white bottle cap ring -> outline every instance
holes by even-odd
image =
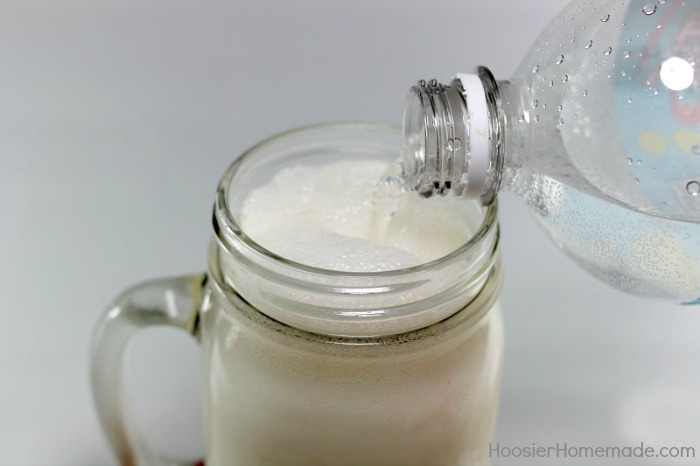
[[[482,194],[486,183],[491,157],[491,136],[488,107],[484,85],[479,76],[472,74],[457,74],[454,79],[461,83],[468,113],[469,122],[465,140],[469,142],[468,154],[469,158],[466,173],[466,188],[464,192],[464,197],[471,198],[479,198]]]

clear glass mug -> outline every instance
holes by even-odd
[[[306,128],[275,136],[248,150],[230,166],[219,184],[213,218],[214,231],[207,274],[159,280],[137,285],[120,296],[102,318],[95,334],[91,369],[93,391],[102,428],[122,465],[188,464],[168,459],[149,448],[131,423],[124,394],[124,352],[131,338],[142,328],[157,325],[176,326],[191,334],[202,346],[207,465],[321,465],[352,464],[393,465],[460,464],[472,466],[488,464],[489,443],[493,433],[499,394],[503,333],[498,295],[502,281],[496,204],[486,207],[465,200],[464,211],[475,223],[474,234],[461,248],[440,259],[408,269],[375,273],[348,273],[318,269],[289,261],[261,247],[242,230],[237,221],[244,196],[283,167],[301,163],[322,163],[330,158],[357,157],[394,161],[400,152],[401,138],[398,128],[371,124],[336,124]]]

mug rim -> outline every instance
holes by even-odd
[[[266,248],[247,235],[229,208],[229,194],[231,182],[241,166],[263,149],[272,144],[304,134],[310,134],[321,131],[342,131],[362,129],[377,131],[391,132],[401,135],[400,126],[380,123],[347,121],[349,122],[329,122],[303,126],[276,133],[251,146],[240,154],[229,166],[218,184],[213,220],[213,224],[216,235],[223,246],[228,250],[232,247],[232,239],[265,258],[304,273],[332,278],[351,277],[397,278],[421,273],[450,262],[476,250],[492,229],[496,227],[495,249],[499,246],[498,209],[497,199],[482,208],[485,209],[481,223],[478,228],[465,243],[450,253],[433,260],[409,267],[376,272],[359,272],[341,271],[316,267],[288,259]]]

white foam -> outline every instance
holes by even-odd
[[[252,191],[242,204],[241,219],[242,226],[248,235],[257,240],[260,236],[273,229],[298,226],[313,227],[351,237],[363,238],[370,220],[371,212],[371,198],[375,185],[382,175],[388,164],[382,162],[364,159],[357,161],[342,161],[321,165],[299,165],[286,168],[275,174],[269,182]]]
[[[314,229],[303,229],[298,227],[274,229],[260,236],[260,243],[272,251],[277,251],[287,259],[315,267],[324,269],[349,272],[376,272],[406,268],[418,265],[423,262],[412,254],[404,250],[392,247],[380,245],[367,240],[342,235],[329,231]]]
[[[414,266],[446,255],[464,243],[473,229],[462,200],[447,198],[424,202],[413,194],[406,194],[396,215],[388,220],[384,238],[373,238],[373,213],[376,206],[372,201],[375,190],[390,164],[380,161],[359,159],[334,162],[323,165],[298,165],[281,170],[266,184],[252,191],[242,205],[241,224],[245,232],[254,240],[269,250],[285,258],[308,265],[333,270],[356,272],[377,272]],[[460,208],[453,203],[462,204]]]

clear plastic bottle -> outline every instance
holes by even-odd
[[[523,197],[559,247],[594,274],[616,287],[635,294],[695,303],[700,297],[700,77],[700,2],[677,0],[574,0],[543,32],[510,81],[496,81],[486,68],[479,68],[475,75],[459,75],[448,85],[421,81],[409,91],[404,118],[404,177],[408,188],[427,196],[450,193],[491,203],[500,189],[513,191]]]

